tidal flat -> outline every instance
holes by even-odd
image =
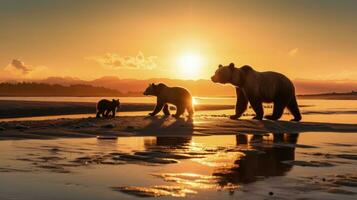
[[[133,199],[141,197],[160,197],[167,199],[180,197],[191,199],[229,199],[233,198],[254,199],[290,199],[293,193],[296,200],[305,198],[314,199],[355,199],[357,191],[357,176],[355,168],[357,161],[357,135],[350,133],[324,133],[308,132],[297,134],[242,134],[234,135],[170,137],[172,136],[122,137],[114,139],[80,138],[76,139],[28,140],[4,140],[0,142],[1,153],[0,176],[0,199]]]

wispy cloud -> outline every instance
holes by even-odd
[[[119,54],[112,53],[108,53],[103,56],[92,57],[87,59],[96,61],[98,63],[103,66],[104,66],[116,69],[146,69],[150,70],[156,68],[157,66],[157,62],[156,64],[157,57],[155,56],[146,56],[141,52],[140,52],[135,56],[127,56],[123,57],[118,55]]]
[[[31,66],[27,65],[23,62],[17,59],[13,59],[11,62],[6,68],[8,71],[16,71],[24,75],[30,74],[28,73],[32,71]]]
[[[27,79],[39,78],[43,78],[50,75],[53,75],[53,72],[48,67],[44,66],[34,66],[27,64],[26,64],[22,61],[18,59],[13,59],[8,65],[1,69],[0,70],[0,79],[22,80]]]
[[[288,54],[290,57],[294,57],[298,54],[299,50],[298,48],[293,48],[295,49],[291,49],[288,53]]]
[[[315,78],[319,80],[356,80],[355,77],[357,77],[357,71],[351,70],[340,70],[333,73],[323,74],[316,75],[316,77]]]

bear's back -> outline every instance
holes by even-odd
[[[272,100],[276,98],[278,96],[282,94],[285,94],[289,96],[293,93],[294,93],[294,88],[293,84],[289,78],[288,78],[284,75],[280,73],[272,71],[267,71],[265,72],[261,72],[260,87],[261,94],[266,97],[266,99]]]
[[[104,99],[100,100],[97,104],[97,110],[101,110],[109,108],[112,106],[112,101],[110,101],[106,99]]]
[[[291,82],[289,78],[288,78],[284,75],[280,73],[272,71],[268,71],[264,72],[260,72],[262,76],[263,79],[261,79],[267,82],[265,83],[276,84],[280,84],[282,83],[287,84],[291,84]]]
[[[169,103],[173,104],[190,103],[192,102],[192,97],[188,90],[184,88],[180,87],[164,87],[158,96],[158,98],[160,98],[166,102]]]

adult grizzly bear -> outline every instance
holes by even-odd
[[[152,95],[157,97],[157,103],[153,112],[148,115],[154,116],[158,113],[163,109],[164,114],[166,115],[170,115],[168,104],[172,104],[176,106],[176,114],[172,116],[177,118],[179,117],[187,110],[189,114],[189,117],[192,117],[194,110],[193,112],[192,101],[192,97],[188,90],[184,88],[178,87],[169,87],[162,83],[160,83],[156,85],[152,82],[146,89],[143,94],[146,95]]]
[[[112,99],[112,101],[105,99],[101,99],[97,104],[97,113],[96,117],[99,118],[102,116],[103,117],[110,117],[110,113],[112,113],[111,117],[115,117],[115,115],[118,108],[119,110],[120,104],[119,99],[115,100],[116,99]]]
[[[232,62],[230,65],[226,66],[219,65],[219,66],[215,73],[211,78],[212,82],[225,84],[228,83],[234,85],[236,88],[237,99],[236,106],[236,111],[235,115],[229,117],[232,119],[238,119],[246,111],[248,102],[249,102],[257,116],[252,119],[262,120],[264,113],[262,103],[264,102],[269,103],[274,102],[273,114],[264,117],[271,120],[278,120],[282,115],[286,106],[294,117],[293,121],[300,121],[302,117],[299,110],[295,95],[295,89],[293,83],[285,76],[279,73],[270,71],[264,72],[260,72],[256,71],[251,67],[247,65],[237,68],[236,68]]]

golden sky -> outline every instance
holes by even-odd
[[[357,1],[350,0],[280,1],[236,1],[196,1],[112,0],[93,1],[89,0],[76,0],[48,1],[44,0],[20,1],[5,0],[0,2],[0,79],[37,79],[52,76],[70,76],[88,80],[105,76],[117,76],[121,78],[131,78],[144,79],[161,77],[187,79],[209,79],[218,65],[233,62],[237,65],[249,64],[259,71],[273,70],[281,72],[293,79],[357,80]]]

